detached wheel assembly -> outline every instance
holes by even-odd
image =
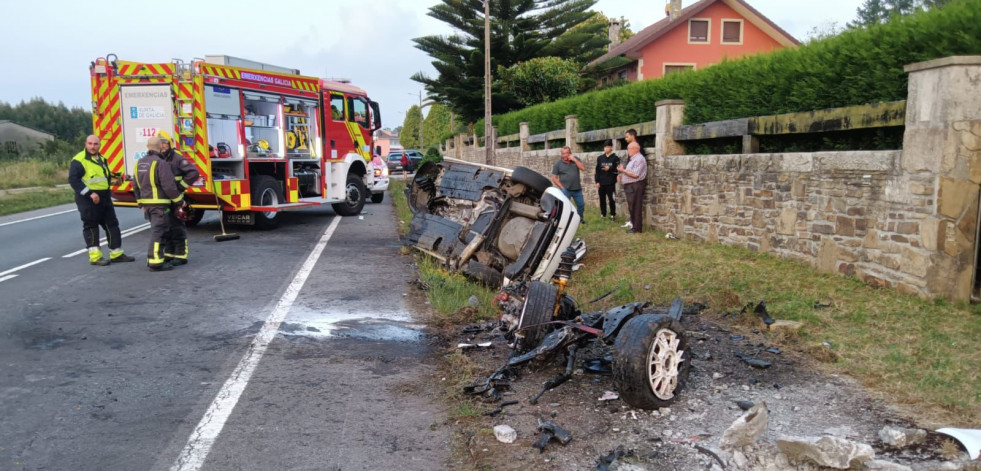
[[[667,406],[675,401],[687,382],[691,366],[686,337],[680,322],[670,317],[661,315],[641,315],[631,319],[623,326],[615,343],[613,367],[614,386],[624,400],[632,406],[645,409],[654,409]]]
[[[515,348],[520,353],[526,352],[538,346],[549,331],[549,325],[539,325],[552,320],[557,298],[557,288],[551,284],[538,281],[531,281],[518,324],[519,332],[516,339]]]

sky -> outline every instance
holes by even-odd
[[[294,0],[288,3],[251,0],[174,0],[152,8],[149,3],[129,0],[50,0],[35,3],[0,0],[4,26],[0,31],[0,101],[15,103],[37,97],[71,106],[91,107],[88,65],[97,58],[114,52],[120,59],[144,62],[168,62],[175,57],[187,61],[213,54],[223,54],[298,69],[305,75],[349,79],[381,104],[383,127],[400,127],[408,108],[418,101],[422,86],[408,78],[418,71],[434,75],[431,58],[414,47],[413,37],[452,34],[449,26],[427,16],[428,9],[439,0]],[[827,29],[831,24],[843,25],[854,18],[862,0],[748,0],[749,4],[803,42],[814,28]],[[635,32],[663,18],[665,0],[598,0],[593,9],[611,17],[626,17]],[[697,0],[683,0],[684,7]]]

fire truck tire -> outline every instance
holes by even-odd
[[[253,180],[251,190],[252,206],[272,206],[280,204],[285,201],[280,185],[273,177],[265,175],[258,175]],[[280,218],[278,217],[279,213],[274,211],[268,212],[254,211],[256,228],[263,229],[272,229],[278,226]]]
[[[685,332],[680,322],[668,316],[660,315],[641,315],[628,320],[621,329],[614,345],[613,374],[614,388],[620,393],[620,397],[633,407],[651,410],[667,406],[674,402],[686,385],[691,365]]]
[[[366,201],[367,197],[366,190],[362,178],[356,174],[352,173],[347,176],[347,180],[345,188],[345,200],[339,203],[334,203],[332,206],[335,212],[342,216],[354,216],[360,213]]]
[[[200,222],[204,216],[205,210],[201,209],[193,208],[189,207],[187,210],[190,218],[185,222],[186,226],[191,227],[197,226]]]
[[[381,203],[383,201],[384,197],[384,193],[373,193],[371,196],[371,202],[375,204]]]
[[[535,190],[540,194],[544,193],[546,189],[550,187],[552,183],[548,178],[529,168],[521,166],[516,166],[511,176],[511,181],[515,183],[520,183]]]
[[[519,353],[526,352],[538,346],[552,327],[548,324],[539,325],[552,320],[557,299],[557,289],[553,284],[537,281],[531,281],[518,324],[519,333],[515,345]]]

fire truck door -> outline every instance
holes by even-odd
[[[371,160],[371,136],[370,125],[371,118],[367,99],[355,96],[350,96],[347,98],[348,104],[348,124],[357,153],[367,160]]]
[[[120,86],[123,146],[125,163],[125,172],[130,175],[135,175],[136,162],[146,154],[146,144],[148,139],[156,135],[158,131],[163,130],[173,133],[174,123],[173,99],[170,84],[141,85],[134,84]]]
[[[347,114],[345,107],[345,99],[343,94],[332,92],[324,96],[326,105],[324,111],[324,121],[326,158],[331,159],[342,159],[348,153],[354,150],[354,143],[345,118]]]

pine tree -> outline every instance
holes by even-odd
[[[472,122],[483,116],[484,70],[484,26],[483,4],[482,0],[443,0],[429,9],[428,15],[453,27],[458,33],[446,36],[428,36],[415,39],[416,47],[432,57],[438,76],[430,77],[421,73],[415,74],[412,79],[425,85],[429,95],[438,101],[450,103],[452,108],[463,120]],[[491,71],[499,67],[509,67],[519,62],[548,55],[546,49],[558,38],[592,16],[593,12],[589,11],[596,0],[496,0],[490,2],[491,20]],[[520,103],[505,94],[494,92],[492,98],[492,106],[495,113],[505,112],[520,107]],[[555,53],[558,57],[579,60],[582,51],[577,48],[568,48]]]

